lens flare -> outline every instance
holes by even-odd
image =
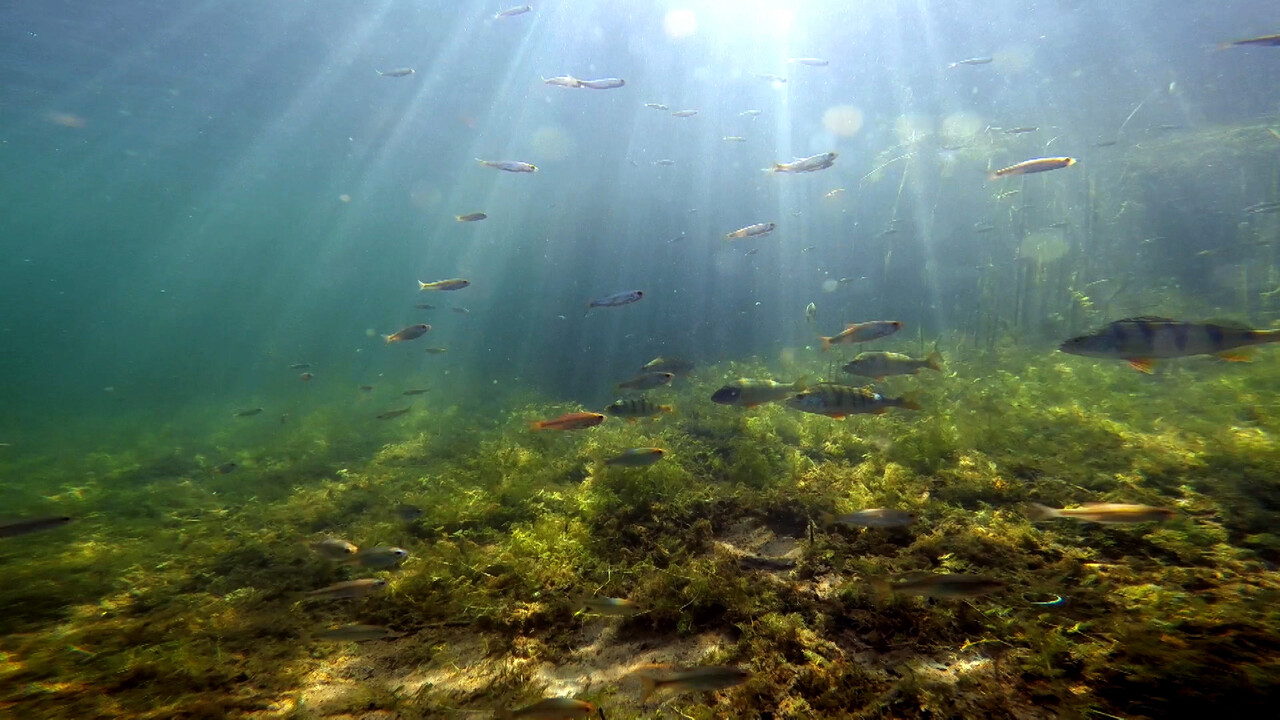
[[[664,18],[663,25],[665,34],[672,39],[681,39],[689,37],[695,34],[698,26],[696,14],[692,10],[686,9],[675,9],[668,12]]]
[[[823,114],[822,120],[824,128],[835,136],[850,137],[855,135],[862,129],[864,118],[863,112],[855,106],[849,105],[839,105],[828,108]]]

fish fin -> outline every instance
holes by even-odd
[[[420,280],[419,279],[418,283],[420,287],[420,291],[426,290],[430,285],[429,283],[426,283]]]
[[[675,409],[674,406],[668,405],[662,405],[657,407],[660,412],[670,413],[674,413]]]
[[[530,424],[530,430],[535,431],[544,430],[547,426],[541,421],[532,421]]]
[[[943,358],[940,352],[936,350],[933,350],[926,359],[926,367],[936,371],[943,372]]]
[[[809,377],[806,375],[797,379],[792,385],[791,389],[797,392],[804,392],[808,388]]]
[[[1052,519],[1060,516],[1058,510],[1039,503],[1032,503],[1031,509],[1027,514],[1032,521]]]
[[[921,410],[922,408],[918,401],[918,393],[914,392],[909,392],[899,398],[900,402],[899,407],[911,410]]]
[[[823,352],[830,351],[832,343],[831,342],[832,338],[820,336],[820,338],[822,341],[822,345],[821,349]]]
[[[385,343],[388,344],[395,342],[392,335],[383,335]]]
[[[1253,362],[1253,357],[1251,351],[1240,349],[1226,351],[1214,355],[1219,359],[1229,362]]]
[[[1135,369],[1146,374],[1152,374],[1155,364],[1154,360],[1147,358],[1127,358],[1128,363]]]
[[[847,415],[843,413],[832,413],[827,416],[839,420],[843,420]],[[883,412],[883,410],[880,411]]]

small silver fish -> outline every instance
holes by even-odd
[[[533,8],[528,5],[522,5],[509,8],[499,11],[494,15],[494,19],[502,19],[516,16],[531,12]]]
[[[381,589],[387,584],[386,580],[370,578],[349,581],[336,583],[327,587],[303,593],[305,598],[326,600],[341,599],[352,599],[366,596]]]
[[[600,90],[615,89],[625,86],[625,80],[621,78],[605,78],[593,80],[583,80],[579,81],[579,87],[583,88]]]
[[[538,170],[537,166],[529,163],[517,161],[493,161],[476,158],[476,161],[484,166],[512,173],[533,173]]]
[[[829,61],[821,58],[801,57],[803,58],[792,58],[788,60],[788,63],[804,65],[814,67],[825,67],[829,65]]]
[[[415,70],[409,66],[404,68],[399,68],[384,72],[379,70],[375,70],[379,76],[388,77],[403,77],[415,74]]]
[[[402,564],[409,556],[408,551],[398,547],[374,547],[359,549],[356,553],[345,559],[344,563],[370,568],[394,568]]]
[[[946,69],[953,69],[962,66],[967,66],[988,64],[994,61],[992,57],[972,57],[953,62],[948,65]]]
[[[644,372],[628,380],[618,384],[618,389],[643,391],[663,386],[669,384],[674,378],[674,373],[668,372]]]
[[[307,545],[318,554],[330,560],[345,560],[359,551],[358,547],[348,541],[338,538],[329,537],[318,541],[313,541]]]
[[[775,173],[801,173],[814,172],[832,167],[839,154],[833,151],[819,154],[785,163],[775,163],[770,170]]]
[[[602,615],[623,617],[635,615],[641,611],[639,605],[633,601],[622,598],[600,597],[592,597],[583,601],[584,607],[592,612]]]
[[[747,226],[726,234],[725,238],[730,240],[751,237],[761,237],[772,233],[776,228],[776,223],[769,222],[758,223]]]
[[[917,518],[913,512],[883,508],[872,508],[858,511],[848,514],[828,517],[830,522],[858,527],[875,528],[893,528],[910,526]]]
[[[694,110],[681,110],[679,111],[675,111],[671,113],[673,117],[685,118],[694,116],[698,114],[698,111]]]

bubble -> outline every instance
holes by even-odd
[[[698,24],[696,14],[690,9],[675,9],[668,12],[664,18],[663,25],[665,34],[671,39],[681,39],[689,37],[696,33]]]
[[[864,115],[860,109],[851,105],[839,105],[828,108],[823,114],[822,122],[825,129],[836,136],[849,137],[856,135],[863,126]]]
[[[1062,231],[1055,229],[1051,230],[1040,230],[1027,235],[1023,240],[1019,249],[1019,256],[1033,260],[1039,264],[1045,264],[1059,259],[1065,256],[1069,249],[1069,245]]]
[[[351,202],[352,197],[348,194],[344,193],[338,196],[339,201],[343,203],[347,203]]]
[[[573,153],[574,144],[565,131],[561,127],[548,125],[538,128],[532,136],[532,146],[539,159],[550,161],[557,161],[566,159]]]

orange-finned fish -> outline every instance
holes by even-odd
[[[914,374],[924,367],[936,371],[942,371],[942,355],[935,350],[925,359],[915,359],[903,354],[890,352],[866,352],[858,354],[854,359],[841,367],[844,372],[862,377],[871,377],[878,381],[888,376]]]
[[[1076,159],[1069,157],[1048,157],[1028,160],[997,170],[989,174],[989,179],[995,179],[1012,176],[1036,173],[1065,168],[1077,163]]]
[[[805,412],[824,415],[836,419],[841,419],[852,414],[883,414],[888,408],[895,407],[911,410],[922,409],[911,394],[897,398],[888,397],[874,391],[867,387],[857,387],[828,383],[822,383],[807,391],[799,393],[787,399],[785,403],[787,407]]]
[[[1068,518],[1103,524],[1127,524],[1167,520],[1176,516],[1176,511],[1166,508],[1135,504],[1113,503],[1084,503],[1082,508],[1054,508],[1035,503],[1031,514],[1033,520],[1044,520],[1058,518]]]
[[[640,680],[644,689],[642,699],[647,700],[650,695],[659,690],[669,690],[674,693],[697,692],[712,692],[742,684],[750,677],[749,673],[737,667],[720,666],[675,667],[667,665],[646,665],[636,670],[633,675]]]
[[[592,412],[576,412],[564,414],[554,419],[531,422],[531,430],[569,430],[584,429],[600,425],[605,419],[605,415]]]
[[[770,234],[776,229],[776,223],[770,222],[760,223],[747,226],[726,234],[725,238],[729,240],[738,239],[749,237],[758,237]]]
[[[530,705],[513,710],[506,710],[499,713],[498,717],[513,720],[577,720],[589,718],[597,711],[597,707],[592,703],[567,697],[553,697],[540,700]]]
[[[431,330],[431,326],[427,324],[415,324],[404,328],[396,333],[384,336],[385,342],[389,344],[392,343],[412,340],[422,336]]]
[[[419,291],[450,291],[462,289],[467,287],[471,284],[469,280],[458,278],[454,278],[429,282],[419,281]]]
[[[1229,41],[1222,43],[1217,46],[1218,51],[1234,47],[1248,47],[1253,46],[1280,47],[1280,34],[1275,34],[1250,38],[1236,41]]]
[[[848,324],[843,331],[834,336],[828,337],[820,336],[823,351],[828,351],[833,344],[847,344],[870,341],[891,335],[901,329],[902,323],[898,321],[868,321],[868,322]]]
[[[1126,360],[1134,369],[1150,374],[1156,359],[1174,358],[1210,354],[1229,361],[1240,362],[1249,360],[1248,354],[1237,349],[1280,341],[1280,330],[1255,330],[1243,325],[1231,323],[1195,323],[1150,316],[1117,320],[1092,333],[1067,340],[1060,345],[1059,351],[1075,355]]]

